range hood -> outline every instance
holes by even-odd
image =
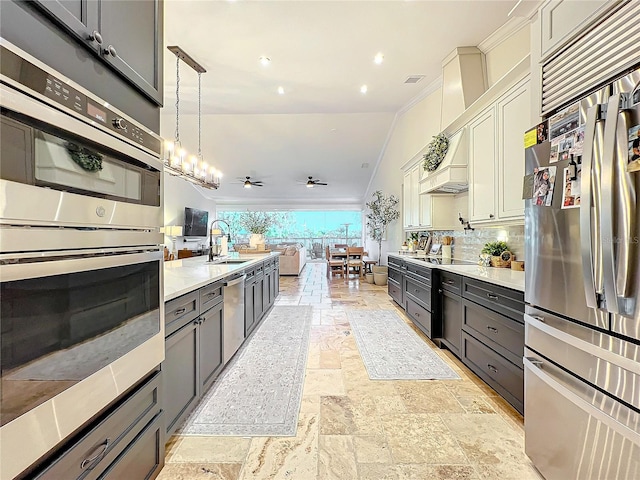
[[[435,171],[429,173],[427,176],[420,180],[420,194],[435,193],[457,194],[468,190],[468,175],[467,171],[468,163],[468,143],[465,138],[466,127],[454,134],[449,140],[449,146],[446,154],[442,162]]]

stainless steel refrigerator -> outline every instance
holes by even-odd
[[[640,160],[635,159],[640,136],[640,70],[613,82],[590,96],[576,100],[577,108],[568,108],[548,119],[548,140],[526,149],[526,172],[533,176],[533,198],[526,200],[525,231],[526,299],[525,330],[525,451],[546,480],[638,480],[640,476],[640,212],[637,196],[640,192]],[[573,131],[576,122],[584,128]],[[577,148],[582,137],[582,149]],[[551,192],[550,180],[555,180]]]

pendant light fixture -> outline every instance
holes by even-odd
[[[167,141],[165,145],[165,155],[164,162],[166,171],[172,175],[178,176],[198,185],[211,189],[216,189],[220,186],[221,172],[204,161],[201,148],[201,75],[207,71],[178,46],[168,46],[169,50],[176,55],[176,125],[174,142]],[[179,88],[180,84],[180,63],[181,59],[198,73],[198,154],[189,156],[183,146],[180,139],[179,122],[180,116],[179,112],[180,102]]]

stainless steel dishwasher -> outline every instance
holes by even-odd
[[[223,356],[225,364],[232,358],[244,340],[244,285],[246,274],[241,274],[230,278],[224,285],[223,297],[224,301],[223,316]]]

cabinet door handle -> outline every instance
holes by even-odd
[[[494,373],[498,373],[498,369],[494,366],[490,364],[487,364],[487,368]]]
[[[487,325],[487,327],[486,327],[490,332],[498,334],[496,333],[498,333],[498,329],[494,327]]]
[[[98,45],[102,45],[103,41],[103,39],[101,35],[98,31],[94,30],[91,34],[90,33],[89,40],[96,42]]]
[[[217,294],[217,292],[210,292],[206,294],[207,297],[216,296]]]
[[[183,307],[178,309],[174,312],[174,316],[177,316],[182,314],[186,312],[186,308]]]
[[[87,458],[82,461],[80,465],[81,470],[85,470],[88,466],[90,471],[95,465],[90,465],[104,455],[110,443],[110,438],[106,438],[103,444],[100,445],[101,447],[96,455],[90,458]]]
[[[451,280],[447,280],[443,283],[445,283],[449,285],[454,285],[455,282]]]
[[[117,51],[113,45],[108,45],[103,51],[104,54],[108,56],[110,55],[114,57],[117,57]]]
[[[491,299],[492,300],[498,300],[498,296],[494,294],[488,293],[487,294],[487,298]]]

